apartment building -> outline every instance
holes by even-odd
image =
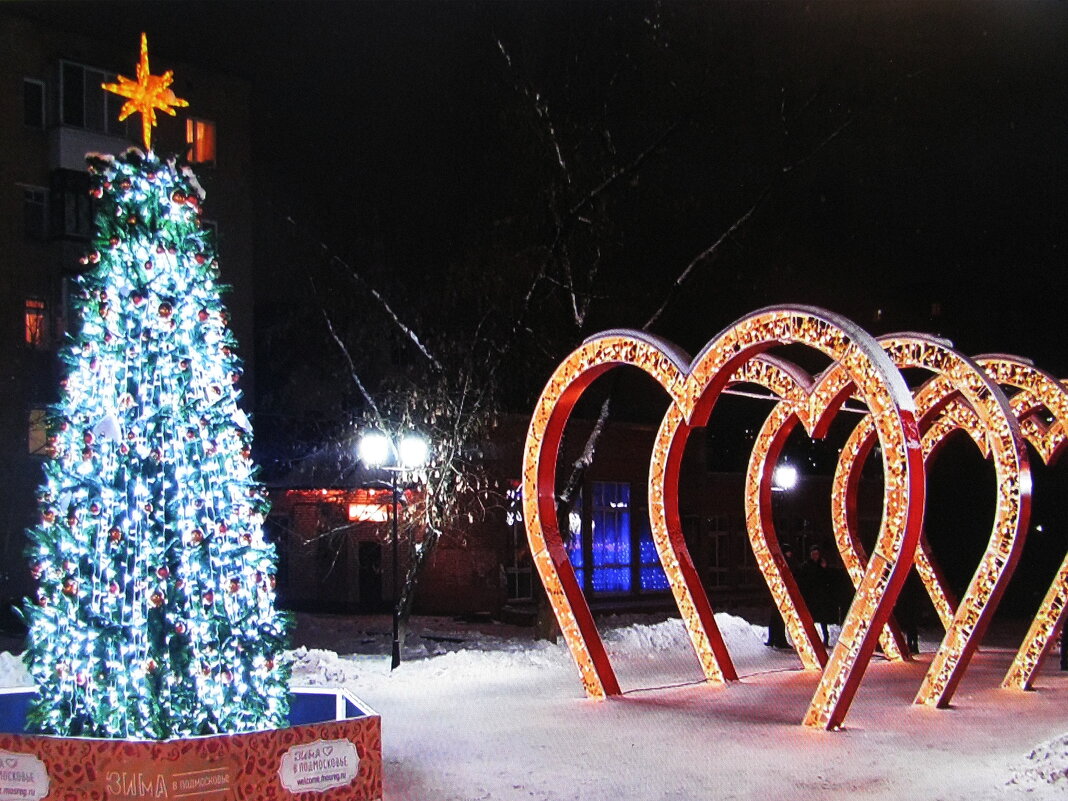
[[[97,30],[92,36],[51,28],[0,8],[0,477],[0,600],[6,608],[31,587],[23,555],[25,529],[36,513],[35,493],[42,476],[45,409],[55,400],[59,371],[57,351],[71,323],[67,300],[73,277],[88,246],[95,211],[84,161],[86,152],[118,153],[140,143],[140,117],[117,121],[123,99],[100,88],[119,74],[133,77],[139,53],[139,41],[110,41]],[[175,118],[163,115],[152,141],[156,152],[188,159],[205,190],[204,221],[215,230],[223,278],[235,290],[226,298],[247,368],[242,384],[247,400],[252,392],[253,224],[248,81],[215,73],[169,58],[169,53],[152,53],[152,72],[175,70],[174,92],[191,104]]]

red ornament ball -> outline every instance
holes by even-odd
[[[117,527],[112,527],[109,531],[109,540],[113,543],[118,543],[122,538],[122,534],[121,530]]]
[[[160,304],[158,311],[160,317],[167,318],[171,316],[172,312],[172,306],[168,303],[165,302]]]
[[[161,566],[156,572],[158,577],[165,580],[169,577],[169,569],[165,566]]]
[[[162,593],[157,591],[152,594],[151,599],[152,605],[158,608],[163,605],[165,599]]]

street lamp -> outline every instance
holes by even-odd
[[[391,671],[399,666],[401,660],[400,635],[400,569],[398,516],[399,498],[398,475],[422,467],[428,461],[429,447],[425,439],[414,433],[406,433],[399,437],[391,437],[384,432],[375,430],[365,433],[360,439],[358,445],[359,459],[368,467],[381,469],[389,472],[392,507],[393,609]]]
[[[772,492],[779,492],[790,491],[796,486],[799,477],[797,469],[793,466],[789,464],[780,464],[774,469],[772,477]]]

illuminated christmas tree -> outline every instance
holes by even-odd
[[[203,194],[191,170],[156,156],[150,148],[154,110],[184,104],[169,91],[170,75],[150,76],[144,39],[137,79],[106,87],[129,97],[123,116],[136,111],[144,115],[146,154],[134,148],[119,157],[88,156],[93,195],[98,201],[94,238],[72,302],[76,315],[75,331],[61,352],[64,369],[59,402],[51,411],[45,481],[39,493],[40,521],[29,531],[31,568],[40,585],[36,599],[26,605],[29,628],[27,663],[40,691],[27,723],[38,731],[65,735],[159,739],[200,734],[257,730],[285,725],[288,673],[280,658],[287,622],[274,606],[275,551],[261,533],[268,505],[250,457],[251,426],[238,405],[241,365],[223,304],[213,243],[198,219]]]

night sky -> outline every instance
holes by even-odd
[[[454,265],[485,246],[485,233],[545,204],[546,186],[554,181],[554,156],[517,85],[540,92],[568,159],[576,196],[676,126],[635,178],[611,196],[613,221],[604,274],[619,293],[594,306],[586,330],[644,323],[661,298],[665,284],[762,196],[753,218],[710,268],[702,270],[657,329],[692,351],[737,316],[771,302],[817,303],[845,314],[876,333],[906,328],[934,331],[955,340],[965,352],[1016,351],[1065,376],[1064,260],[1068,245],[1068,4],[1061,2],[935,3],[313,3],[37,3],[49,16],[83,30],[91,23],[116,42],[148,31],[156,65],[189,59],[245,76],[254,84],[256,166],[273,214],[292,215],[309,240],[320,240],[405,300],[435,286]],[[516,250],[539,245],[536,225],[513,233]],[[287,270],[263,258],[263,271]]]
[[[552,209],[572,205],[641,155],[641,163],[574,215],[567,229],[575,271],[599,270],[589,289],[590,313],[581,326],[569,325],[556,307],[544,306],[539,355],[508,401],[524,409],[565,351],[599,329],[641,326],[664,300],[674,276],[748,212],[752,213],[711,263],[702,263],[652,330],[695,353],[717,332],[748,311],[773,303],[809,302],[846,315],[875,334],[912,329],[941,334],[968,354],[1003,352],[1022,354],[1058,376],[1068,376],[1065,258],[1068,236],[1068,1],[1020,2],[713,3],[565,2],[230,2],[51,3],[22,6],[55,22],[129,44],[131,70],[139,31],[147,30],[157,71],[188,61],[244,76],[253,86],[253,144],[258,190],[257,321],[271,320],[277,308],[309,301],[303,271],[334,256],[354,268],[420,329],[469,335],[473,319],[496,300],[505,318],[525,275],[553,241]],[[989,531],[989,480],[977,455],[932,475],[932,495],[946,498],[928,520],[932,536],[970,526]],[[367,295],[344,296],[356,332],[380,326]],[[1065,519],[1064,492],[1047,492],[1034,511],[1036,522]],[[1063,554],[1063,541],[1045,537],[1027,547]],[[960,506],[962,479],[976,501]]]

